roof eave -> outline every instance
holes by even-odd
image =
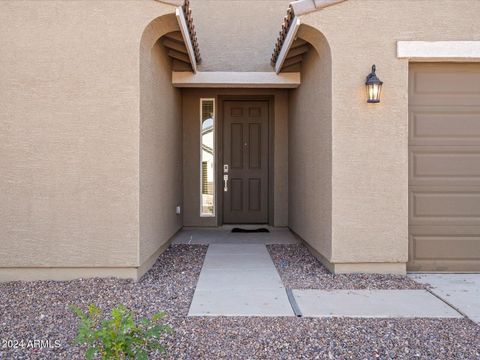
[[[296,37],[297,32],[301,23],[296,16],[292,21],[292,25],[291,25],[286,37],[275,64],[275,73],[279,74],[283,66],[284,62],[293,43]]]
[[[184,4],[184,0],[156,0],[156,1],[167,4],[172,5],[176,7],[183,6]]]
[[[347,0],[300,0],[289,3],[292,7],[296,16],[299,16],[334,5],[345,1]]]
[[[187,49],[188,56],[190,60],[191,66],[194,73],[196,73],[197,69],[197,63],[193,43],[192,45],[191,37],[188,30],[188,26],[186,22],[184,13],[182,7],[176,7],[176,15],[177,19],[184,42]]]
[[[320,10],[333,5],[346,1],[347,0],[300,0],[291,2],[288,9],[282,25],[282,29],[279,33],[271,59],[271,63],[278,75],[281,72],[286,59],[288,58],[289,52],[296,37],[296,35],[301,23],[300,16],[314,11]],[[300,60],[296,62],[301,62],[301,58]]]

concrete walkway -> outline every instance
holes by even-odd
[[[466,315],[470,319],[480,324],[480,274],[410,274],[409,276],[416,281],[431,285],[431,291],[438,296]]]
[[[424,290],[293,290],[290,303],[286,290],[265,245],[270,244],[296,244],[300,241],[287,229],[269,228],[271,233],[231,233],[231,226],[212,229],[185,229],[174,239],[174,244],[200,244],[209,246],[189,311],[189,316],[295,316],[293,308],[307,317],[336,317],[393,318],[454,318],[463,317],[460,313],[439,298],[449,296],[461,305],[462,292],[461,288],[450,287],[448,292],[438,290],[438,297]],[[469,304],[472,318],[478,316],[479,302],[478,285],[479,279],[475,277],[475,300]],[[438,282],[437,286],[446,283],[444,279]],[[434,278],[428,278],[428,282],[432,283]]]
[[[294,316],[284,287],[266,248],[264,244],[210,244],[189,311],[189,316]]]
[[[425,290],[333,290],[329,291],[319,290],[292,290],[299,308],[303,316],[312,317],[344,317],[367,318],[462,318],[461,314],[451,307]]]

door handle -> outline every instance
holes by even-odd
[[[224,175],[224,192],[228,192],[228,175]]]

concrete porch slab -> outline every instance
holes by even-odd
[[[419,282],[431,285],[431,291],[438,296],[465,314],[468,318],[480,324],[480,274],[409,274],[409,277]]]
[[[293,290],[294,297],[304,317],[344,317],[367,318],[462,318],[462,315],[455,310],[427,291],[423,290],[335,290],[331,291],[317,290]]]
[[[270,233],[232,233],[231,230],[234,226],[229,225],[217,228],[184,228],[182,231],[178,233],[173,241],[173,244],[196,244],[200,245],[219,244],[233,244],[237,245],[250,244],[259,244],[263,245],[274,244],[297,244],[300,242],[298,238],[286,228],[277,228],[266,226],[242,226],[240,227],[252,228],[265,227],[269,229]]]

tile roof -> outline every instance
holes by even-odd
[[[293,22],[294,16],[295,16],[293,8],[291,4],[290,4],[288,9],[287,11],[287,15],[284,17],[279,35],[277,39],[271,59],[271,63],[273,67],[274,66],[278,58],[280,52],[284,43],[286,36]]]
[[[194,72],[196,72],[197,63],[200,63],[201,59],[196,32],[189,0],[156,0],[176,7],[176,14],[180,29],[166,34],[162,37],[162,45],[167,49],[167,54],[173,61],[173,69],[183,69],[183,71],[190,69]]]

